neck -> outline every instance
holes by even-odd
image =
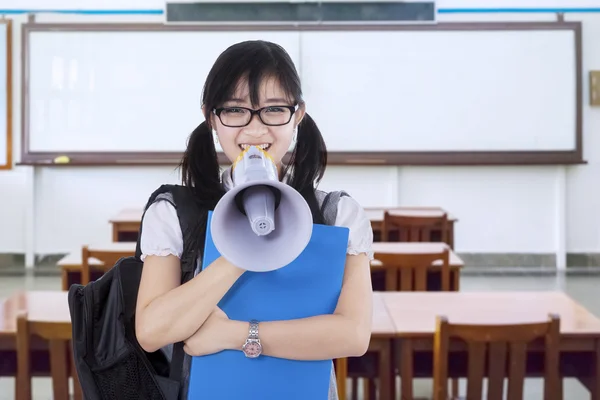
[[[279,180],[282,181],[284,177],[285,167],[285,165],[284,164],[280,162],[281,163],[277,164],[277,168],[278,172]]]

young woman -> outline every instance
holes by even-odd
[[[258,145],[264,148],[279,165],[283,179],[303,196],[311,208],[314,223],[325,223],[319,209],[325,193],[315,189],[326,167],[326,147],[317,125],[306,112],[299,77],[291,59],[281,46],[265,41],[247,41],[232,46],[221,54],[208,75],[203,92],[202,107],[205,120],[191,135],[182,163],[183,184],[192,189],[199,201],[212,208],[231,185],[230,169],[220,172],[215,146],[217,141],[232,163],[247,145]],[[244,271],[221,257],[188,282],[180,286],[180,260],[183,250],[182,234],[175,209],[168,202],[160,201],[149,206],[143,221],[141,247],[144,266],[139,289],[136,316],[137,339],[144,350],[151,352],[173,343],[185,341],[185,352],[193,356],[210,354],[227,349],[241,350],[249,334],[250,321],[232,321],[216,305]],[[348,227],[350,232],[342,291],[334,314],[294,320],[260,322],[259,335],[263,355],[300,360],[317,360],[361,356],[366,352],[370,340],[372,312],[372,293],[369,262],[372,257],[372,231],[370,222],[360,205],[352,197],[344,196],[339,201],[335,225]],[[296,143],[290,160],[285,166],[282,160],[292,143]]]

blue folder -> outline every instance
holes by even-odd
[[[272,321],[294,319],[333,313],[340,295],[345,265],[349,228],[313,224],[312,238],[304,251],[291,263],[281,269],[264,273],[245,272],[220,301],[219,306],[232,320],[248,321],[254,319],[261,321]],[[206,356],[192,357],[188,399],[233,400],[249,398],[264,400],[292,400],[296,399],[327,400],[331,375],[332,360],[301,361],[277,358],[263,355],[256,359],[246,358],[241,350],[227,350]],[[203,264],[203,269],[220,256],[212,241],[210,230],[211,213],[209,212]],[[290,336],[290,345],[303,338]]]

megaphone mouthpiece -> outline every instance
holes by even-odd
[[[252,229],[257,235],[262,236],[268,235],[270,233],[275,229],[274,217],[275,209],[275,197],[271,189],[265,186],[253,186],[248,188],[242,193],[243,198],[242,201],[245,213],[248,218]]]

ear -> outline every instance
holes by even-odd
[[[306,111],[305,103],[301,103],[298,108],[298,109],[295,114],[295,126],[298,126],[301,122],[304,117]]]
[[[216,127],[215,117],[214,113],[211,112],[207,113],[207,110],[205,105],[202,105],[202,112],[206,119],[210,129],[214,129],[215,125]]]

